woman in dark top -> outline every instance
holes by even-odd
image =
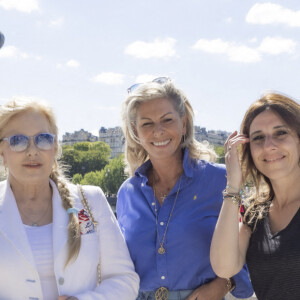
[[[217,275],[221,277],[231,277],[241,269],[246,260],[249,270],[254,290],[258,299],[267,300],[300,300],[300,240],[298,236],[300,229],[300,139],[300,105],[286,96],[276,93],[268,93],[251,105],[246,114],[241,126],[241,134],[235,132],[230,136],[225,144],[226,153],[227,183],[226,189],[223,193],[224,200],[221,212],[214,234],[211,247],[211,260],[212,266]],[[240,188],[246,185],[248,190],[246,195],[243,221],[239,224],[239,208],[241,203]],[[241,160],[238,154],[239,147],[241,151]]]

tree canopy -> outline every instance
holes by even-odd
[[[105,143],[100,141],[98,142],[82,142],[76,143],[72,146],[68,145],[62,145],[62,153],[61,162],[68,167],[68,174],[71,178],[77,173],[83,176],[87,173],[94,171],[99,171],[105,167],[108,163],[111,152],[110,146]]]
[[[106,194],[116,194],[120,187],[123,182],[127,177],[124,170],[125,169],[124,156],[123,154],[119,156],[110,160],[108,164],[100,171],[94,171],[87,173],[83,176],[80,174],[75,174],[72,181],[76,184],[89,185],[93,185],[100,186]]]

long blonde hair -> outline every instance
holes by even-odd
[[[15,118],[18,114],[30,111],[35,111],[45,116],[49,124],[50,132],[55,135],[55,150],[56,154],[50,177],[55,182],[62,200],[62,204],[65,209],[66,210],[73,207],[73,200],[70,195],[70,192],[67,186],[67,181],[63,173],[63,168],[59,165],[58,160],[61,150],[58,141],[58,130],[54,114],[51,108],[40,102],[30,100],[14,99],[0,106],[0,139],[3,138],[3,131],[5,127],[14,116]],[[65,266],[76,259],[79,253],[81,243],[81,239],[79,223],[77,216],[73,214],[69,214],[68,237],[68,254]]]
[[[208,143],[201,143],[196,140],[194,134],[194,125],[193,121],[194,113],[192,107],[184,93],[173,84],[171,80],[169,80],[165,83],[161,84],[153,82],[149,83],[145,83],[129,94],[126,100],[124,101],[122,109],[123,130],[125,137],[125,157],[127,161],[129,174],[133,175],[136,169],[149,158],[148,154],[141,144],[135,130],[137,113],[138,108],[142,103],[156,99],[163,98],[169,99],[178,113],[180,117],[186,116],[186,133],[182,140],[180,147],[183,148],[187,147],[189,150],[189,156],[193,159],[205,159],[209,161],[215,161],[217,156],[212,147],[210,147]]]
[[[254,186],[254,188],[250,189],[251,192],[247,195],[246,202],[247,209],[244,216],[245,222],[252,226],[254,223],[254,228],[255,228],[257,221],[262,218],[268,213],[271,202],[274,197],[274,191],[270,179],[259,171],[254,164],[250,149],[250,143],[245,143],[241,149],[241,157],[243,176],[244,182]],[[300,139],[300,105],[289,97],[279,93],[268,92],[250,106],[245,115],[241,125],[241,132],[246,135],[249,136],[250,127],[252,122],[259,114],[267,109],[279,115],[291,129],[295,130]]]

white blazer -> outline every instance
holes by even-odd
[[[65,295],[74,296],[83,300],[99,299],[104,300],[133,300],[137,297],[139,285],[139,278],[135,271],[125,242],[112,211],[101,189],[97,187],[85,186],[84,191],[94,216],[98,223],[96,232],[81,235],[81,248],[78,257],[74,263],[70,264],[64,269],[67,255],[67,237],[68,215],[62,204],[56,185],[50,180],[53,190],[53,245],[54,269],[59,295]],[[10,186],[6,180],[0,183],[0,299],[9,299],[20,300],[27,299],[32,300],[43,299],[40,281],[29,242]],[[75,202],[75,207],[81,210],[83,207],[76,185],[68,185]],[[97,267],[100,258],[102,283],[97,287]]]

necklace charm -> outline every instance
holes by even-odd
[[[167,231],[172,215],[175,207],[178,196],[180,189],[181,185],[181,181],[182,177],[180,177],[179,185],[175,198],[170,214],[168,220],[166,224],[166,227],[161,241],[158,230],[158,216],[157,211],[156,200],[154,199],[155,210],[155,214],[156,228],[158,241],[160,245],[160,246],[158,249],[158,253],[162,255],[166,253],[166,249],[164,248],[164,244]],[[156,298],[156,295],[155,298],[157,300],[161,300],[168,299],[168,295],[167,293],[167,298]],[[154,198],[155,196],[155,187],[153,183]],[[165,289],[168,291],[166,288],[162,287],[155,292],[157,292],[161,289]]]
[[[32,223],[32,225],[30,226],[34,227],[38,227],[38,224],[36,223]]]
[[[166,251],[164,247],[161,245],[158,250],[158,253],[161,254],[165,254]]]
[[[161,287],[157,289],[155,293],[155,299],[158,300],[167,300],[169,295],[169,292],[167,288],[165,287]]]

